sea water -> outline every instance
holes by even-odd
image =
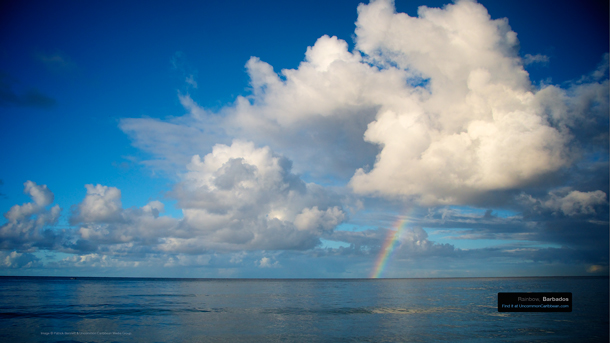
[[[428,342],[432,341],[465,342],[608,342],[609,330],[608,277],[406,279],[179,279],[110,278],[0,277],[0,342]],[[497,292],[571,292],[573,296],[573,311],[568,313],[499,313],[497,307]]]

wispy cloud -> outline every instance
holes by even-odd
[[[7,74],[0,71],[0,106],[17,106],[41,108],[50,108],[56,105],[56,101],[52,98],[42,93],[38,90],[34,88],[29,88],[19,91],[14,90],[17,86],[21,86],[18,81]]]
[[[197,70],[192,68],[185,55],[182,51],[177,51],[172,57],[170,61],[173,70],[180,74],[183,80],[186,85],[186,92],[190,89],[197,89],[198,85],[196,79],[198,74]]]
[[[60,51],[56,51],[51,53],[43,52],[38,52],[34,55],[37,60],[41,62],[49,71],[54,72],[62,73],[66,72],[70,72],[76,69],[76,64],[64,53]]]
[[[528,65],[536,63],[544,64],[542,65],[548,64],[549,60],[549,57],[545,55],[537,54],[536,55],[526,54],[523,59],[523,61],[524,65]]]
[[[0,197],[3,198],[7,198],[7,195],[3,193],[0,192]],[[0,179],[0,186],[4,185],[4,183],[2,179]]]

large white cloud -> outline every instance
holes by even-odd
[[[120,126],[133,137],[135,144],[168,161],[174,160],[187,145],[208,152],[212,141],[234,137],[266,145],[295,161],[295,170],[321,180],[338,177],[358,194],[413,199],[424,205],[453,204],[483,204],[488,194],[534,186],[552,174],[570,167],[589,150],[606,151],[607,134],[599,131],[599,119],[607,121],[608,85],[603,68],[566,90],[553,86],[533,87],[523,66],[526,62],[519,56],[517,34],[511,30],[506,19],[492,20],[484,7],[472,1],[459,1],[441,8],[420,7],[417,18],[395,12],[392,0],[378,0],[359,7],[355,33],[356,49],[350,53],[347,43],[335,37],[323,36],[305,52],[305,59],[297,69],[286,69],[277,74],[270,65],[253,56],[246,65],[252,88],[252,95],[238,97],[235,103],[222,109],[218,117],[202,109],[186,94],[179,97],[190,115],[169,122],[147,119],[124,119]],[[170,140],[163,144],[154,138],[161,132],[169,134]],[[592,133],[598,141],[593,149],[590,145]]]
[[[27,181],[24,185],[24,192],[32,198],[33,202],[25,203],[21,205],[14,205],[4,216],[8,222],[0,227],[0,249],[16,249],[26,251],[32,251],[38,248],[51,248],[58,243],[59,235],[57,232],[48,229],[48,226],[56,224],[61,212],[61,208],[57,205],[48,208],[53,203],[54,197],[53,193],[48,189],[46,185],[38,185],[31,181]]]
[[[98,185],[94,186],[89,184],[84,187],[88,190],[85,199],[78,205],[75,213],[71,218],[72,223],[85,222],[112,222],[121,220],[120,216],[122,207],[121,200],[121,192],[117,188]]]
[[[120,189],[101,185],[86,185],[87,193],[82,202],[76,206],[70,221],[79,228],[66,247],[72,251],[93,251],[111,254],[126,253],[138,254],[157,253],[177,254],[181,253],[200,254],[209,251],[307,249],[317,246],[322,235],[330,232],[347,218],[338,196],[315,184],[307,184],[291,171],[291,161],[271,151],[268,147],[256,148],[252,142],[235,141],[232,145],[216,145],[211,153],[204,156],[194,155],[187,167],[188,172],[180,176],[182,180],[168,195],[178,200],[177,206],[183,210],[183,218],[179,219],[160,215],[164,210],[164,204],[155,200],[140,208],[122,208]]]
[[[127,250],[133,252],[138,252],[138,247],[150,247],[156,245],[161,238],[173,235],[178,224],[178,220],[167,216],[159,216],[164,210],[164,204],[155,200],[140,208],[123,208],[121,202],[121,191],[115,187],[98,185],[86,185],[87,193],[82,202],[78,204],[70,219],[71,223],[78,227],[76,234],[72,237],[71,243],[65,246],[73,250],[97,250],[100,245],[115,246],[109,250]]]
[[[419,17],[410,17],[403,13],[395,13],[392,2],[380,0],[360,7],[356,33],[358,48],[369,56],[370,60],[380,65],[395,64],[401,68],[418,71],[428,82],[429,95],[396,104],[384,104],[375,121],[369,124],[364,138],[383,147],[372,171],[358,170],[351,181],[352,188],[359,193],[395,196],[411,196],[426,204],[450,204],[471,203],[484,192],[515,189],[530,185],[542,177],[570,165],[575,157],[569,146],[572,136],[566,126],[554,125],[548,118],[547,106],[569,106],[561,93],[550,97],[551,91],[537,91],[533,89],[517,53],[518,41],[505,20],[491,20],[485,8],[475,2],[461,1],[441,9],[419,8]],[[588,85],[601,91],[608,89],[607,83]],[[582,107],[579,116],[590,109]]]
[[[322,233],[331,231],[347,217],[337,197],[316,184],[307,184],[291,171],[291,162],[285,158],[272,152],[268,147],[256,148],[252,142],[235,141],[230,145],[216,145],[211,153],[203,157],[194,156],[182,181],[171,194],[185,213],[179,229],[183,236],[167,238],[160,248],[169,251],[181,250],[195,252],[210,249],[218,250],[263,249],[267,250],[288,249],[307,249],[318,245]]]

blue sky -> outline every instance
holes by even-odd
[[[293,3],[276,1],[139,2],[15,1],[0,5],[0,114],[1,118],[0,187],[0,273],[7,275],[167,276],[180,277],[369,277],[385,240],[395,232],[398,220],[407,220],[382,277],[577,275],[608,275],[608,4],[604,2],[538,1],[424,2],[379,0],[370,4],[351,1]]]

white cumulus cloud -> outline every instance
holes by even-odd
[[[34,250],[37,248],[51,248],[57,244],[58,233],[47,228],[47,226],[56,224],[61,212],[61,209],[58,204],[49,208],[54,199],[53,193],[48,189],[46,185],[38,185],[31,181],[27,181],[24,185],[24,192],[32,198],[33,202],[25,203],[21,205],[15,205],[7,212],[3,216],[8,220],[4,225],[0,226],[0,248],[5,249]]]
[[[573,159],[567,146],[571,138],[570,134],[551,125],[538,105],[536,91],[532,89],[528,76],[517,53],[518,42],[506,19],[491,20],[485,8],[475,2],[461,1],[440,9],[420,7],[418,17],[410,17],[403,13],[395,13],[392,2],[379,0],[360,7],[356,33],[358,48],[369,56],[370,60],[380,65],[395,64],[401,68],[419,72],[428,82],[429,94],[393,104],[383,104],[375,121],[369,124],[364,139],[383,147],[372,170],[358,170],[350,182],[356,193],[414,197],[424,204],[453,204],[468,203],[485,192],[520,188],[534,182],[540,177],[569,165]]]
[[[183,180],[172,193],[185,214],[179,229],[183,233],[182,237],[167,238],[160,248],[169,250],[202,251],[208,249],[224,250],[253,249],[304,249],[316,246],[323,231],[331,231],[346,218],[337,198],[318,185],[306,183],[291,171],[291,161],[273,152],[267,147],[257,149],[252,142],[235,141],[230,145],[216,145],[211,153],[202,158],[197,155],[193,157]]]
[[[459,1],[441,8],[420,7],[417,18],[396,12],[392,0],[378,0],[359,5],[355,36],[356,48],[350,52],[346,42],[336,37],[322,36],[305,53],[305,60],[296,68],[277,71],[269,64],[253,56],[246,64],[252,90],[251,95],[238,97],[235,103],[220,110],[221,117],[202,110],[188,95],[180,95],[180,101],[190,114],[179,120],[126,119],[121,122],[122,129],[131,134],[136,145],[150,151],[162,161],[174,161],[197,147],[210,151],[213,141],[229,137],[256,142],[294,160],[296,171],[320,180],[337,177],[359,194],[414,200],[424,205],[455,204],[481,204],[493,192],[510,192],[535,185],[546,177],[570,167],[583,156],[585,149],[600,150],[607,140],[597,124],[606,117],[608,82],[592,79],[566,90],[550,85],[536,90],[523,66],[533,60],[543,60],[541,55],[526,55],[525,61],[519,56],[517,35],[505,19],[492,19],[484,7],[473,1]],[[587,142],[593,133],[599,142],[592,148]],[[169,136],[161,142],[157,138],[161,134]]]
[[[120,190],[115,187],[109,187],[101,185],[91,185],[89,184],[84,187],[88,190],[85,198],[77,207],[76,211],[71,219],[72,223],[83,222],[108,222],[119,221],[122,205],[120,200],[121,194]]]

